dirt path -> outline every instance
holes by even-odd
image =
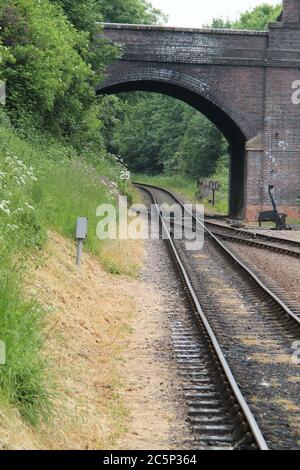
[[[142,272],[141,289],[137,294],[138,310],[133,323],[133,330],[124,359],[124,363],[120,369],[126,385],[121,393],[126,407],[129,411],[129,417],[127,423],[127,431],[123,437],[118,443],[118,448],[139,450],[140,449],[174,449],[187,448],[192,438],[186,421],[187,415],[186,406],[183,400],[181,385],[176,364],[171,345],[170,330],[170,315],[178,309],[186,307],[178,296],[178,290],[174,284],[177,282],[169,262],[166,258],[165,248],[161,241],[152,242],[148,241],[145,267]]]

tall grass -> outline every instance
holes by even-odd
[[[4,255],[1,259],[0,282],[0,339],[6,346],[6,364],[0,366],[0,394],[9,402],[16,406],[21,414],[29,423],[34,425],[42,418],[47,418],[50,412],[49,399],[49,392],[46,382],[46,361],[42,354],[42,332],[44,317],[44,313],[38,304],[33,301],[24,301],[22,289],[22,270],[20,266],[12,264],[11,258]]]
[[[96,210],[99,204],[110,201],[115,205],[115,200],[109,194],[108,189],[103,186],[100,181],[98,176],[91,174],[91,168],[85,168],[83,165],[77,166],[70,162],[62,164],[54,163],[50,161],[45,161],[38,173],[38,180],[32,190],[32,198],[35,204],[41,208],[43,224],[56,230],[67,237],[74,238],[76,221],[77,217],[88,217],[89,223],[89,232],[86,244],[86,247],[92,252],[99,255],[101,243],[96,235],[96,227],[97,223]]]
[[[99,204],[110,202],[115,205],[116,201],[114,196],[118,186],[118,178],[121,168],[110,158],[92,156],[88,159],[76,154],[73,148],[44,135],[38,135],[33,130],[27,138],[12,128],[4,113],[0,110],[0,254],[1,258],[0,271],[0,339],[6,346],[7,360],[5,365],[0,365],[0,396],[16,407],[25,419],[32,424],[36,424],[41,418],[46,418],[51,412],[50,400],[51,390],[46,372],[47,365],[43,355],[43,327],[45,315],[42,308],[34,301],[26,300],[23,291],[23,278],[27,275],[26,270],[27,259],[34,250],[42,248],[46,240],[47,230],[52,228],[64,235],[73,238],[77,216],[85,216],[89,218],[89,233],[86,248],[101,257],[101,244],[96,235],[96,209]],[[23,174],[16,179],[17,170],[22,173],[22,168],[27,176],[23,184]],[[34,177],[30,176],[32,170]]]

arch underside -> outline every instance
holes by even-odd
[[[163,76],[161,72],[154,78],[152,68],[152,72],[136,76],[133,75],[129,76],[110,78],[96,89],[98,94],[116,94],[124,92],[137,91],[155,92],[167,95],[183,101],[198,110],[217,126],[228,141],[230,146],[230,154],[231,155],[229,209],[230,215],[236,217],[243,217],[245,208],[245,181],[246,177],[245,164],[245,142],[257,134],[244,116],[237,111],[232,109],[210,92],[209,87],[201,81],[185,75],[167,72],[167,76]]]

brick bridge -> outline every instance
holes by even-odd
[[[292,216],[297,216],[297,202],[300,197],[300,91],[300,4],[300,0],[283,0],[283,14],[276,23],[271,23],[267,32],[206,29],[185,29],[171,27],[106,24],[103,29],[105,37],[124,46],[122,58],[110,68],[105,82],[99,85],[98,92],[109,94],[137,90],[160,92],[181,99],[203,113],[223,132],[230,145],[231,162],[230,183],[230,214],[251,219],[257,217],[259,211],[269,209],[268,184],[275,184],[277,201],[281,209]]]

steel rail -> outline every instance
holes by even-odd
[[[216,223],[212,222],[209,220],[205,219],[205,224],[211,228],[211,232],[222,239],[264,249],[296,258],[300,258],[300,242],[293,240],[266,235],[248,231],[244,229],[237,229]]]
[[[300,319],[279,297],[267,287],[251,269],[244,263],[226,246],[222,242],[218,237],[214,235],[212,231],[208,229],[205,225],[205,221],[203,222],[190,211],[177,196],[170,192],[169,190],[152,185],[145,184],[133,183],[138,187],[143,188],[151,188],[165,193],[175,201],[188,213],[192,216],[194,221],[201,226],[201,227],[215,242],[227,255],[230,259],[238,265],[264,292],[268,294],[283,311],[287,314],[289,318],[296,322],[297,326],[300,327]]]
[[[269,234],[262,234],[257,231],[253,232],[243,228],[238,228],[218,223],[213,221],[209,217],[205,216],[205,222],[207,226],[213,226],[212,231],[214,231],[214,227],[217,230],[223,230],[228,233],[232,232],[232,235],[237,235],[243,237],[247,237],[251,240],[259,240],[267,242],[275,243],[279,243],[284,245],[288,245],[291,247],[295,247],[300,249],[300,241],[292,240],[287,238],[277,237],[273,235]]]
[[[217,224],[212,224],[205,219],[204,221],[205,225],[213,225],[213,229],[210,230],[214,235],[223,240],[248,246],[252,246],[257,248],[266,250],[282,254],[296,258],[300,258],[300,243],[298,242],[294,242],[298,245],[291,245],[298,247],[299,251],[291,248],[288,248],[284,245],[289,241],[283,238],[283,245],[281,245],[281,239],[277,238],[275,243],[275,239],[270,243],[263,241],[261,241],[258,237],[257,241],[254,237],[249,238],[247,235],[255,235],[250,232],[246,232],[239,231],[237,233],[241,233],[241,235],[236,235],[236,233],[231,227],[227,227]],[[233,231],[233,234],[226,232],[229,229]],[[182,223],[174,222],[175,225],[182,225]]]
[[[191,282],[188,274],[182,262],[177,249],[173,241],[170,233],[160,212],[159,206],[156,198],[149,188],[150,187],[145,188],[141,185],[136,184],[139,188],[146,190],[150,195],[154,203],[162,224],[163,229],[166,235],[177,263],[179,267],[198,314],[211,342],[220,364],[235,398],[248,424],[259,450],[269,450],[268,446],[262,433],[236,381],[225,357],[214,332],[201,306]]]

